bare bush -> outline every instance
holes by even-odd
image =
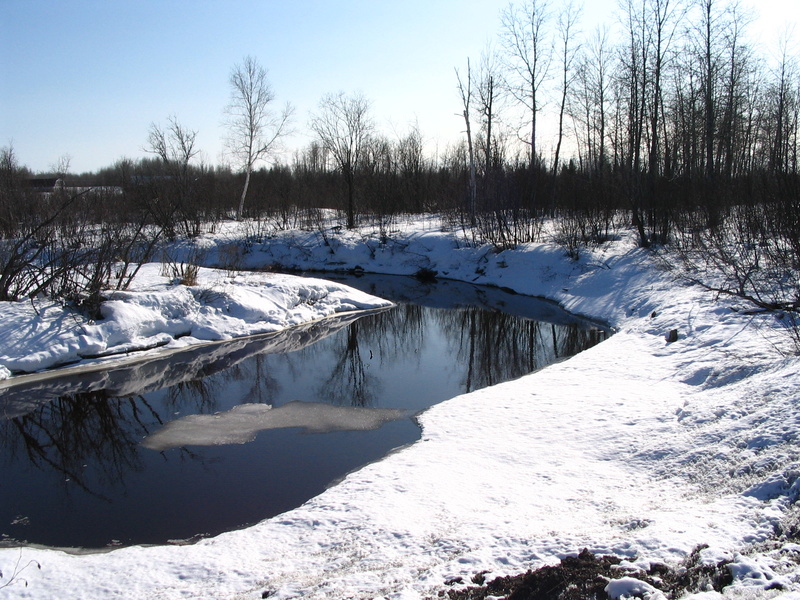
[[[205,251],[196,247],[192,247],[188,253],[184,260],[177,259],[166,250],[163,252],[161,261],[162,265],[161,272],[162,276],[168,277],[176,284],[187,286],[197,286],[200,267],[203,263],[205,258]]]

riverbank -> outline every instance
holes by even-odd
[[[625,234],[571,261],[557,245],[536,244],[505,252],[473,247],[429,221],[407,222],[387,239],[348,231],[324,239],[319,233],[290,232],[244,245],[233,229],[199,239],[207,264],[245,269],[272,264],[301,269],[332,268],[412,275],[423,268],[442,277],[503,287],[555,300],[570,311],[604,321],[618,330],[610,339],[573,358],[522,378],[449,400],[421,414],[422,440],[354,473],[304,506],[249,528],[180,547],[130,547],[99,555],[75,556],[52,550],[0,550],[0,566],[6,582],[16,567],[37,562],[19,575],[29,583],[3,589],[11,598],[51,598],[76,589],[83,598],[258,598],[267,590],[272,598],[422,598],[436,595],[446,581],[483,572],[487,580],[555,563],[586,548],[596,555],[617,555],[642,570],[657,562],[678,564],[703,544],[698,560],[711,564],[729,560],[734,586],[764,595],[798,590],[797,545],[777,534],[792,527],[800,464],[798,447],[800,380],[791,342],[774,314],[747,314],[746,305],[685,285]],[[674,329],[678,340],[666,341]]]

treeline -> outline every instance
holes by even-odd
[[[753,19],[736,0],[623,0],[617,18],[619,28],[580,32],[580,12],[573,3],[550,4],[544,0],[526,0],[507,6],[494,48],[456,70],[452,78],[464,124],[465,139],[431,157],[418,127],[391,138],[377,131],[368,100],[359,94],[332,94],[323,98],[308,124],[316,140],[281,163],[256,169],[255,162],[269,158],[292,113],[287,105],[270,138],[260,129],[233,128],[237,142],[268,139],[253,146],[262,153],[237,151],[242,160],[232,167],[197,164],[196,133],[170,117],[166,126],[151,125],[146,145],[153,158],[121,161],[106,169],[79,176],[58,173],[67,185],[46,200],[25,187],[26,170],[15,162],[12,148],[4,148],[0,176],[0,225],[4,241],[0,299],[70,286],[53,273],[33,277],[36,283],[10,284],[20,264],[46,260],[38,248],[78,237],[75,223],[85,223],[85,232],[121,247],[109,253],[133,264],[154,249],[159,240],[196,236],[224,218],[247,218],[265,228],[323,227],[320,209],[338,210],[343,228],[372,223],[387,235],[396,216],[407,213],[435,213],[476,243],[490,243],[500,250],[551,236],[576,257],[585,245],[604,242],[618,226],[633,226],[641,246],[671,247],[682,257],[689,272],[715,272],[700,282],[715,289],[746,296],[766,307],[798,308],[800,261],[800,180],[798,176],[798,134],[800,130],[800,74],[797,55],[788,39],[778,45],[778,55],[769,55],[749,37]],[[266,86],[265,103],[274,97],[257,62],[249,57],[232,75],[234,117],[250,113],[248,86]],[[85,249],[99,244],[85,240],[71,245]],[[114,275],[124,283],[128,270]],[[78,260],[69,254],[57,260]]]

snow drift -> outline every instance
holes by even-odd
[[[206,269],[200,269],[198,285],[190,287],[171,285],[169,280],[159,274],[159,265],[153,264],[144,268],[131,291],[112,292],[101,306],[102,320],[96,323],[85,319],[77,312],[52,301],[40,300],[9,302],[0,304],[0,368],[6,377],[13,373],[28,373],[80,361],[161,347],[172,348],[203,342],[224,340],[276,331],[343,312],[384,307],[392,304],[348,287],[323,280],[264,273],[230,273]]]

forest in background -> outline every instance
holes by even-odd
[[[174,116],[142,133],[148,159],[121,159],[95,173],[70,174],[67,156],[48,173],[33,174],[17,161],[12,145],[0,151],[0,301],[46,294],[95,311],[106,288],[124,289],[142,262],[156,258],[163,242],[198,236],[225,219],[248,219],[261,239],[274,229],[374,226],[382,237],[391,236],[395,219],[409,213],[441,214],[443,226],[462,232],[466,243],[490,244],[499,252],[528,242],[555,241],[576,259],[584,246],[606,242],[619,227],[632,227],[641,246],[669,252],[686,276],[716,292],[744,297],[760,309],[796,313],[800,307],[800,184],[798,173],[798,134],[800,127],[800,65],[790,37],[778,43],[778,54],[765,52],[748,34],[754,17],[736,0],[622,0],[616,17],[619,27],[582,32],[577,4],[527,0],[509,6],[502,14],[502,26],[491,48],[448,74],[455,89],[454,112],[463,117],[465,139],[435,154],[427,152],[425,134],[416,127],[390,137],[378,130],[367,98],[358,93],[335,92],[322,98],[308,125],[316,140],[277,163],[281,139],[294,124],[291,106],[275,109],[275,95],[258,60],[248,57],[231,71],[231,103],[225,110],[230,132],[228,165],[207,165],[198,160],[197,133]],[[43,192],[35,184],[48,177],[59,182]],[[336,211],[338,223],[329,223],[322,208]]]

